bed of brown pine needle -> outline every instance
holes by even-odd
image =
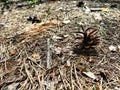
[[[103,12],[99,11],[86,14],[82,9],[77,7],[77,2],[73,1],[56,1],[54,2],[44,3],[36,6],[32,8],[22,7],[24,8],[15,8],[17,4],[13,4],[9,11],[5,9],[4,13],[0,15],[1,20],[0,23],[2,23],[0,27],[0,89],[3,90],[119,90],[120,88],[120,48],[113,52],[109,50],[109,45],[113,45],[117,47],[120,46],[120,12],[119,8],[111,9],[107,12]],[[100,37],[100,42],[97,46],[92,49],[91,48],[83,49],[76,49],[76,45],[81,45],[81,34],[77,32],[83,32],[83,30],[91,27],[97,29]],[[31,22],[27,21],[27,19],[30,14],[35,15],[42,20],[40,23],[36,23],[32,24]],[[102,19],[101,21],[97,21],[93,18],[94,13],[101,13]],[[84,74],[84,72],[91,72],[98,78],[94,79]],[[69,24],[64,22],[70,20]],[[90,2],[86,2],[89,4]]]

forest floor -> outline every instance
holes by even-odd
[[[60,1],[48,2],[42,3],[38,5],[34,5],[34,7],[30,7],[26,2],[14,2],[6,4],[5,6],[1,3],[0,10],[1,8],[0,15],[0,86],[1,90],[120,90],[120,7],[118,3],[109,3],[111,2],[106,3],[98,2],[84,1],[83,4],[88,7],[88,9],[81,7],[82,3],[77,4],[80,1],[74,1]],[[85,51],[80,49],[75,50],[76,48],[76,44],[81,44],[81,34],[77,32],[82,32],[84,28],[85,30],[90,27],[98,29],[98,32],[100,36],[100,44],[92,50],[89,48],[85,49]],[[93,9],[90,12],[89,9]]]

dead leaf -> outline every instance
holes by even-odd
[[[83,74],[95,80],[96,79],[98,78],[93,74],[95,73],[89,72],[83,72]]]
[[[102,13],[108,12],[109,10],[108,6],[107,8],[103,8],[102,11]]]
[[[117,47],[116,47],[112,45],[111,46],[110,44],[109,49],[111,52],[116,52],[117,51]]]

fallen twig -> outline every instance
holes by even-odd
[[[50,39],[48,37],[47,42],[47,66],[48,70],[50,67],[51,61],[50,48]]]

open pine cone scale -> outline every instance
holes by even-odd
[[[94,48],[98,46],[100,42],[100,36],[98,34],[98,30],[94,28],[91,27],[87,29],[83,32],[82,31],[83,36],[82,43],[80,43],[81,49],[87,49]]]

